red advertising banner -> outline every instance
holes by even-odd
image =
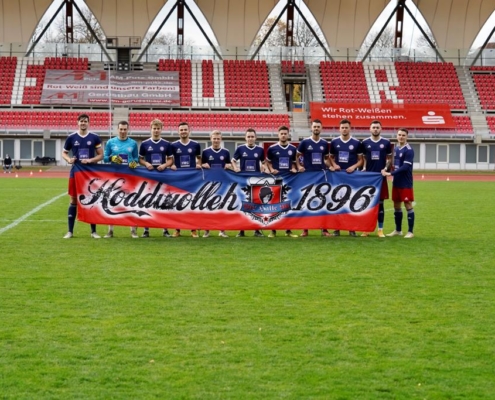
[[[353,127],[360,128],[368,128],[370,124],[373,120],[379,120],[384,128],[421,128],[426,129],[449,128],[454,129],[456,125],[452,117],[449,105],[441,104],[402,105],[394,104],[369,104],[347,103],[328,103],[310,102],[310,109],[311,119],[321,119],[324,128],[338,127],[340,120],[347,119],[351,121]]]

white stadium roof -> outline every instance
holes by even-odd
[[[407,0],[406,4],[413,1],[429,25],[439,48],[448,49],[468,49],[489,17],[495,9],[495,0]],[[329,46],[339,48],[360,48],[370,29],[389,2],[394,0],[303,0],[319,24]],[[210,25],[220,46],[224,47],[237,46],[251,46],[262,24],[278,2],[277,0],[195,0],[197,5]],[[86,0],[87,5],[100,23],[107,37],[118,36],[145,36],[156,16],[168,0]],[[34,30],[52,2],[51,0],[0,0],[0,43],[25,43],[26,47],[33,34]]]

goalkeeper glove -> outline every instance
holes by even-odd
[[[139,164],[135,161],[131,161],[129,164],[129,167],[133,169],[137,167],[138,165]]]
[[[116,155],[115,155],[111,157],[111,161],[114,163],[119,164],[121,164],[123,160],[122,159],[120,156]]]

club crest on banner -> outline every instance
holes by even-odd
[[[287,198],[287,194],[291,188],[284,184],[282,178],[264,177],[250,177],[247,186],[242,188],[247,197],[247,201],[243,201],[241,210],[250,216],[254,220],[267,225],[272,222],[279,219],[291,209],[291,205]]]

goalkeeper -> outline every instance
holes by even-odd
[[[120,121],[118,124],[118,136],[111,138],[106,144],[104,152],[104,162],[114,164],[127,165],[131,168],[136,168],[139,164],[138,147],[136,141],[129,137],[128,138],[129,128],[129,123],[126,121]],[[108,232],[103,238],[113,238],[113,225],[108,225]],[[131,227],[131,238],[138,238],[137,227]]]

